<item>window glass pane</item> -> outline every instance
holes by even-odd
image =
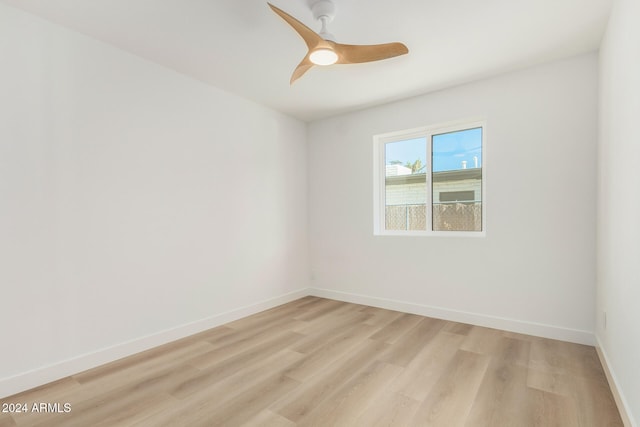
[[[434,231],[482,231],[482,128],[474,128],[465,130],[435,135],[432,136],[432,198],[433,202],[432,219]]]
[[[426,230],[427,225],[426,216],[426,198],[427,194],[426,179],[426,137],[385,143],[385,230]]]

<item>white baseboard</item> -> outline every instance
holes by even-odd
[[[514,332],[587,345],[595,345],[595,337],[592,332],[512,319],[476,313],[455,310],[401,301],[317,288],[309,288],[310,295],[347,302],[360,304],[425,316]]]
[[[290,293],[225,312],[192,323],[186,324],[114,346],[96,351],[7,378],[0,379],[0,398],[7,397],[60,379],[148,349],[198,333],[203,331],[277,306],[309,295],[308,289],[304,288]]]
[[[632,418],[631,413],[628,409],[629,405],[621,390],[618,386],[617,377],[612,369],[605,351],[601,344],[599,337],[596,335],[596,350],[602,365],[614,398],[622,419],[625,427],[638,427],[638,425]]]

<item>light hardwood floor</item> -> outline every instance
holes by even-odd
[[[27,403],[30,410],[34,402],[71,404],[70,413],[28,413],[0,414],[0,426],[291,426],[546,426],[623,426],[594,348],[414,315],[313,297],[308,297],[52,383],[5,399],[0,403]]]

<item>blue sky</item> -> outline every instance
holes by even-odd
[[[462,161],[467,161],[467,168],[475,167],[474,157],[478,157],[478,167],[482,167],[482,128],[476,128],[443,134],[433,136],[433,168],[434,172],[462,169]],[[420,159],[423,165],[426,164],[426,138],[418,138],[385,144],[386,155],[385,160],[387,165],[396,160],[403,164]]]

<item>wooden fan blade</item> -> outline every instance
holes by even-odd
[[[303,60],[301,62],[296,68],[293,73],[291,77],[290,84],[292,84],[298,79],[304,75],[308,70],[312,68],[315,64],[312,63],[309,58],[309,54],[307,54]]]
[[[302,23],[295,18],[268,2],[269,7],[284,20],[300,35],[307,45],[310,50],[317,46],[319,42],[323,40],[318,34]]]
[[[408,48],[402,43],[394,42],[396,43],[391,43],[375,45],[349,45],[336,43],[334,48],[339,58],[337,63],[342,64],[361,63],[382,60],[402,55],[408,53]]]

